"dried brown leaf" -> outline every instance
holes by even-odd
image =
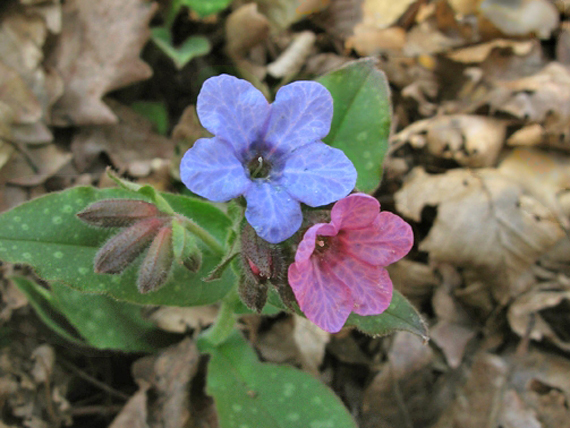
[[[139,177],[148,175],[152,171],[153,159],[170,159],[173,155],[173,142],[166,138],[154,133],[152,123],[147,119],[137,114],[130,108],[112,100],[107,100],[108,105],[112,108],[113,114],[120,119],[120,124],[105,126],[85,126],[74,136],[71,149],[75,157],[75,163],[80,172],[86,171],[102,152],[107,154],[113,163],[119,170],[128,172],[132,175]]]
[[[446,56],[455,61],[463,63],[479,63],[487,59],[493,50],[498,49],[510,49],[515,55],[522,56],[529,54],[534,45],[532,41],[521,41],[502,39],[496,39],[489,42],[454,50],[446,55]]]
[[[502,395],[503,389],[507,382],[508,366],[504,360],[497,356],[480,352],[475,358],[465,385],[458,391],[457,398],[435,425],[434,428],[451,428],[456,427],[469,428],[492,427],[496,426],[497,411],[496,410]]]
[[[119,2],[112,0],[103,0],[94,2],[89,0],[71,0],[65,2],[63,9],[63,29],[48,60],[60,74],[65,83],[65,91],[63,95],[52,108],[51,117],[53,124],[62,126],[117,123],[117,117],[101,99],[106,93],[150,77],[152,73],[150,67],[139,58],[140,51],[147,41],[150,35],[148,24],[156,9],[156,4],[140,0],[127,0]]]
[[[515,1],[493,0],[485,0],[480,4],[479,8],[482,14],[488,19],[500,30],[505,34],[515,36],[521,36],[533,33],[537,34],[541,39],[547,39],[553,30],[558,26],[559,20],[558,12],[555,6],[549,0],[521,0]]]
[[[428,252],[432,260],[443,261],[459,266],[478,269],[479,273],[498,285],[497,290],[511,283],[564,235],[562,229],[550,210],[533,197],[525,194],[521,186],[494,169],[484,169],[477,171],[453,170],[441,175],[428,175],[422,168],[415,168],[404,186],[395,196],[398,211],[415,220],[420,222],[422,210],[427,206],[437,207],[437,217],[428,235],[419,245],[420,250]]]
[[[421,148],[425,146],[430,153],[435,156],[449,159],[453,159],[463,166],[478,167],[493,166],[497,159],[505,138],[507,124],[503,121],[483,116],[467,115],[452,115],[450,116],[441,116],[417,122],[409,126],[393,137],[394,143],[410,142],[414,148]]]
[[[248,3],[240,7],[232,12],[226,21],[225,27],[226,39],[226,51],[230,57],[238,59],[245,58],[250,49],[262,42],[268,37],[270,28],[269,22],[265,16],[258,12],[258,8],[256,3]]]
[[[215,306],[201,306],[199,307],[162,307],[152,313],[149,319],[156,323],[158,327],[166,331],[177,333],[184,333],[191,329],[201,329],[213,323],[218,313],[218,308]]]
[[[149,387],[148,385],[144,385],[130,398],[121,411],[115,418],[109,426],[109,428],[148,428],[149,426],[147,419],[147,391]]]
[[[293,337],[301,356],[303,369],[317,376],[319,375],[319,368],[323,361],[326,346],[330,340],[330,334],[317,327],[315,324],[303,317],[295,315],[295,324],[293,332]]]
[[[434,356],[432,351],[421,338],[405,332],[398,332],[394,337],[393,343],[389,353],[389,361],[376,376],[364,393],[362,423],[363,428],[396,428],[418,426],[428,426],[439,413],[446,404],[434,386],[434,379],[431,368]]]

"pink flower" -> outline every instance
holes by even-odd
[[[294,262],[288,269],[288,279],[301,309],[308,318],[323,330],[333,333],[340,331],[352,311],[363,316],[380,314],[388,308],[392,297],[393,286],[387,271],[384,267],[404,257],[410,250],[413,244],[413,234],[410,226],[398,216],[388,212],[379,212],[380,204],[375,198],[358,192],[340,200],[333,206],[330,223],[318,223],[308,229],[298,247]]]

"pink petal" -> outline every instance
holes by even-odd
[[[336,228],[332,225],[328,223],[317,223],[308,229],[305,233],[303,238],[298,247],[295,257],[295,262],[300,263],[309,260],[315,249],[315,242],[317,235],[326,236],[334,236],[338,233]]]
[[[411,250],[413,243],[413,233],[410,225],[396,215],[388,212],[383,212],[378,214],[371,226],[362,229],[354,230],[340,230],[338,238],[343,245],[344,250],[361,260],[375,266],[386,266],[404,257]]]
[[[332,271],[336,277],[350,288],[351,294],[354,301],[354,306],[352,310],[356,313],[363,316],[380,314],[386,310],[391,302],[392,296],[393,286],[387,271],[383,268],[376,266],[372,266],[349,256],[343,256],[342,253],[328,259],[327,261]]]
[[[361,193],[357,193],[348,196],[336,202],[332,209],[331,216],[332,220],[331,223],[335,224],[340,229],[356,229],[369,226],[378,214],[380,207],[379,202],[374,198],[368,195]]]
[[[346,285],[342,282],[325,266],[320,265],[316,258],[300,263],[294,262],[288,269],[288,279],[301,309],[305,316],[320,328],[331,333],[336,333],[343,327],[354,306],[354,302]]]

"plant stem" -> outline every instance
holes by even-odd
[[[217,346],[224,342],[229,336],[233,332],[236,319],[234,311],[236,305],[239,299],[235,286],[223,299],[216,319],[214,323],[204,334],[204,336],[212,345]]]
[[[208,232],[200,226],[193,221],[185,217],[180,215],[176,215],[177,219],[182,222],[185,227],[211,248],[212,251],[218,255],[224,256],[225,252],[224,247]]]

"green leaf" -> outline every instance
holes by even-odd
[[[415,334],[421,337],[425,340],[428,340],[428,331],[425,323],[413,305],[400,293],[394,289],[392,300],[387,310],[383,313],[379,315],[367,316],[362,316],[352,313],[349,317],[345,325],[350,326],[354,326],[364,333],[374,336],[391,334],[396,331],[407,331]]]
[[[141,306],[117,301],[107,296],[85,294],[61,284],[53,283],[50,290],[43,288],[37,284],[23,277],[12,277],[13,282],[25,293],[38,315],[47,326],[65,339],[77,345],[90,346],[100,349],[112,349],[130,352],[153,351],[160,347],[164,347],[171,343],[168,337],[152,323],[143,319],[141,315]],[[55,311],[69,322],[85,340],[84,342],[77,338],[75,332],[71,332],[67,326],[63,325],[56,315]]]
[[[131,107],[134,111],[152,122],[157,133],[161,135],[167,135],[169,124],[168,112],[166,106],[163,102],[149,101],[138,101],[131,104]]]
[[[356,428],[356,424],[340,400],[334,393],[312,376],[292,367],[260,362],[253,350],[239,332],[235,331],[224,343],[216,347],[211,344],[203,337],[198,341],[198,346],[201,351],[212,354],[208,365],[207,386],[207,393],[214,397],[221,428],[258,427],[290,428],[307,427]]]
[[[0,259],[14,263],[24,263],[33,266],[41,277],[51,282],[60,281],[83,292],[107,294],[117,299],[142,304],[185,306],[205,305],[216,302],[226,294],[235,281],[235,275],[228,269],[216,283],[205,283],[201,280],[220,262],[221,257],[198,239],[198,244],[203,254],[202,268],[194,274],[177,264],[165,286],[155,292],[140,294],[135,286],[139,263],[134,263],[120,275],[94,274],[93,260],[97,251],[116,231],[90,227],[78,219],[75,214],[97,200],[113,198],[141,199],[151,202],[150,198],[139,193],[117,188],[107,189],[96,189],[88,187],[78,187],[57,193],[52,193],[26,203],[0,215]],[[191,218],[200,226],[209,232],[222,247],[226,239],[227,231],[231,225],[229,218],[213,205],[197,199],[171,194],[160,194],[176,212]]]
[[[30,304],[34,309],[39,318],[53,331],[66,340],[80,346],[86,346],[86,344],[81,338],[77,337],[77,333],[71,330],[68,325],[65,325],[65,321],[62,316],[56,308],[50,291],[23,277],[14,276],[10,278],[13,282],[26,296]]]
[[[390,334],[399,331],[407,331],[415,334],[421,337],[425,340],[429,339],[427,327],[423,319],[411,303],[397,290],[393,290],[393,296],[390,305],[386,311],[379,315],[365,316],[360,316],[352,312],[344,326],[353,326],[364,333],[373,336],[381,336]],[[266,313],[265,309],[268,308],[268,314],[272,314],[276,307],[284,311],[288,311],[283,304],[274,290],[270,290],[268,302],[262,313]],[[298,315],[305,316],[300,310],[296,310]]]
[[[188,7],[198,14],[200,17],[204,17],[220,12],[229,6],[232,0],[181,0],[182,4]]]
[[[318,79],[332,94],[334,102],[334,113],[330,133],[323,141],[332,146],[341,149],[353,163],[358,173],[358,177],[356,185],[359,190],[370,194],[379,186],[382,174],[382,164],[388,147],[391,119],[391,109],[389,88],[387,80],[383,72],[377,69],[372,59],[363,59],[349,64]]]
[[[141,314],[142,306],[116,300],[104,295],[86,294],[59,283],[53,283],[51,286],[53,295],[61,312],[77,330],[90,346],[100,349],[112,349],[126,351],[153,351],[159,348],[164,347],[172,343],[164,332],[158,329],[155,324],[144,319]]]
[[[167,28],[158,27],[151,30],[151,38],[156,45],[170,58],[172,59],[177,69],[181,69],[193,59],[196,57],[205,55],[209,53],[211,49],[210,41],[206,37],[200,36],[193,36],[188,38],[178,47],[173,46],[172,40],[170,32]]]

